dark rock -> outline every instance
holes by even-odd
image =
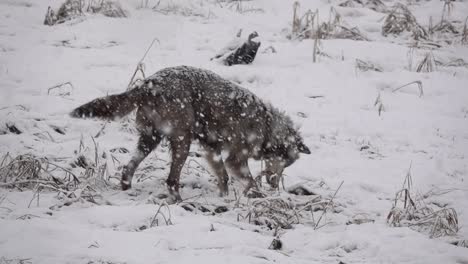
[[[214,209],[215,213],[223,213],[228,211],[228,208],[225,206],[218,206],[215,210]]]
[[[274,238],[269,247],[269,249],[274,250],[281,250],[283,245],[282,246],[282,241],[277,238]]]

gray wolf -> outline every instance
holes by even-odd
[[[164,137],[169,141],[172,161],[167,182],[169,193],[180,200],[179,187],[180,173],[189,153],[191,143],[196,140],[206,152],[205,156],[218,179],[218,185],[221,196],[228,194],[228,172],[248,183],[243,193],[256,186],[248,166],[248,159],[266,160],[266,175],[282,174],[283,169],[294,163],[299,157],[299,153],[311,154],[290,118],[269,104],[265,103],[251,92],[235,84],[208,70],[185,66],[179,66],[163,69],[145,79],[141,85],[124,93],[98,98],[73,110],[70,115],[76,118],[98,118],[110,120],[126,116],[136,109],[136,126],[140,135],[136,151],[130,161],[122,170],[121,186],[124,191],[131,188],[132,177],[138,166],[151,151],[155,149]],[[223,162],[221,152],[228,152]]]

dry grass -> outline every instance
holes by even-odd
[[[49,188],[55,190],[63,190],[67,192],[77,186],[80,182],[77,176],[69,170],[63,167],[51,162],[46,158],[39,158],[30,154],[19,155],[13,158],[8,153],[2,157],[2,161],[0,164],[0,187],[15,187],[21,189],[26,188],[30,189],[38,186],[39,185],[45,188]],[[61,177],[56,176],[58,171]]]
[[[303,16],[299,16],[299,4],[296,2],[293,7],[293,24],[291,38],[294,39],[338,39],[369,40],[355,27],[347,27],[343,21],[341,16],[334,7],[331,7],[329,12],[328,21],[320,23],[318,9],[314,12],[310,10],[306,11]]]
[[[402,188],[396,193],[392,207],[387,217],[387,223],[391,226],[401,227],[402,226],[406,226],[420,232],[428,233],[431,238],[454,235],[458,232],[459,228],[457,214],[455,208],[441,208],[434,205],[434,203],[428,205],[424,200],[430,196],[429,194],[416,197],[413,193],[413,183],[411,173],[411,165],[404,180]]]
[[[426,53],[424,56],[424,57],[418,65],[416,69],[416,72],[432,72],[436,70],[436,65],[434,56],[432,52],[426,52]]]
[[[432,23],[432,18],[431,18],[428,32],[432,39],[436,40],[437,42],[450,44],[454,43],[454,42],[459,35],[460,33],[458,29],[449,21],[444,19],[440,21],[440,22],[433,26]]]
[[[338,188],[337,188],[335,192],[324,208],[324,209],[321,215],[315,224],[314,229],[317,229],[326,225],[326,223],[320,226],[319,223],[320,225],[321,220],[325,214],[326,214],[328,209],[331,208],[332,204],[333,204],[333,200],[336,196],[338,192],[342,186],[344,182],[342,181]]]
[[[94,186],[92,188],[105,189],[111,186],[110,181],[112,177],[109,171],[108,160],[113,162],[115,168],[117,161],[117,166],[121,165],[117,158],[110,152],[108,153],[104,151],[100,150],[99,145],[95,140],[95,138],[91,136],[92,145],[91,147],[87,146],[83,137],[81,137],[78,149],[75,152],[76,155],[74,160],[71,161],[70,166],[73,168],[80,168],[84,169],[79,177],[85,180],[89,186]]]
[[[264,13],[264,11],[262,8],[258,8],[253,6],[247,6],[243,3],[248,1],[244,0],[230,0],[232,1],[227,1],[225,7],[226,7],[237,12],[242,14],[251,12],[256,13]]]
[[[344,7],[366,7],[377,12],[387,12],[387,6],[380,0],[368,0],[364,1],[358,0],[348,0],[338,5]]]
[[[381,94],[379,92],[376,98],[374,103],[374,107],[377,107],[378,115],[381,116],[381,114],[385,109],[385,107],[384,106],[381,98]]]
[[[393,9],[387,16],[384,22],[382,29],[382,33],[384,36],[393,35],[399,35],[406,31],[412,33],[413,39],[418,40],[428,40],[428,35],[426,31],[416,20],[414,16],[405,5],[398,3],[394,5]]]
[[[331,212],[337,213],[335,198],[343,183],[343,181],[329,198],[324,198],[319,195],[304,196],[311,197],[304,201],[303,196],[290,195],[282,197],[271,197],[256,199],[252,202],[248,200],[246,205],[236,201],[236,208],[242,212],[237,214],[237,221],[246,221],[249,223],[266,227],[274,232],[275,237],[280,230],[293,228],[294,224],[306,224],[310,225],[315,229],[322,228],[330,223],[330,218],[326,216]],[[322,212],[318,218],[313,214],[317,212]]]
[[[146,50],[143,56],[137,64],[136,68],[127,86],[127,91],[137,87],[141,84],[146,77],[145,74],[145,70],[144,72],[145,67],[144,60],[149,52],[153,46],[156,41],[159,45],[160,43],[159,39],[155,38],[154,38],[149,46]],[[142,78],[138,78],[137,75],[139,73],[141,74]]]
[[[109,17],[127,17],[126,12],[122,8],[120,4],[116,1],[106,0],[88,0],[86,3],[86,0],[66,0],[59,8],[58,10],[54,10],[49,6],[44,20],[44,24],[50,26],[63,23],[70,20],[80,17],[84,16],[85,12],[83,11],[93,14],[102,14]],[[87,6],[86,11],[85,6]]]
[[[119,2],[110,0],[89,0],[87,10],[87,12],[95,14],[101,14],[108,17],[115,17],[120,18],[127,17],[126,11],[122,8]]]
[[[431,34],[438,33],[447,33],[452,35],[456,35],[460,33],[459,32],[454,25],[450,22],[446,20],[442,20],[442,21],[429,29]]]
[[[418,81],[414,81],[398,87],[392,90],[392,92],[395,92],[403,88],[413,84],[417,84],[417,86],[419,90],[419,97],[422,97],[424,94],[423,86],[421,81],[417,80]]]
[[[150,227],[158,226],[162,223],[160,223],[161,219],[163,220],[165,225],[172,225],[170,208],[166,202],[162,202],[159,206],[157,211],[153,217],[150,222]]]
[[[300,221],[299,216],[298,216],[294,207],[286,201],[280,198],[271,198],[267,199],[263,199],[259,200],[253,202],[251,210],[248,214],[249,223],[254,223],[257,225],[264,225],[274,230],[279,228],[286,229],[291,229],[293,224],[298,224]]]
[[[300,5],[298,1],[293,4],[293,15],[292,30],[291,39],[309,39],[314,38],[317,36],[320,38],[318,30],[318,10],[315,12],[308,10],[301,16],[299,13],[299,9]]]
[[[174,15],[190,17],[200,17],[208,19],[217,16],[209,9],[204,9],[205,2],[201,0],[195,1],[186,1],[186,2],[167,0],[157,0],[155,4],[150,8],[155,12],[165,15]],[[143,0],[140,6],[143,8],[149,8],[149,1]],[[247,12],[251,11],[253,12],[258,10],[253,10],[240,6],[240,12]],[[235,5],[235,1],[231,1],[226,3],[226,7],[231,8]],[[221,2],[217,2],[218,6],[222,8],[225,7]]]
[[[381,72],[383,71],[381,67],[372,63],[368,61],[364,61],[359,59],[356,59],[355,64],[356,71],[357,70],[364,72],[367,71],[372,71]]]
[[[441,18],[441,22],[450,18],[450,16],[453,10],[453,0],[443,0],[444,2]]]
[[[31,258],[19,258],[9,259],[5,257],[0,257],[0,264],[32,264],[33,262]]]
[[[47,94],[50,95],[54,95],[63,97],[66,96],[70,96],[74,88],[73,84],[70,82],[65,82],[48,88]]]
[[[301,25],[300,27],[301,22],[298,16],[300,15],[298,14],[299,10],[300,4],[297,0],[295,3],[294,1],[293,7],[292,32],[292,36],[293,38],[297,38],[297,36],[300,30]]]
[[[468,16],[465,20],[465,21],[464,25],[461,39],[461,42],[463,45],[467,45],[468,43]]]
[[[57,193],[57,198],[62,201],[52,208],[57,208],[70,205],[76,202],[81,202],[85,201],[97,204],[111,204],[101,196],[101,191],[113,186],[110,182],[110,175],[107,163],[108,157],[113,159],[113,156],[100,151],[97,143],[92,139],[94,148],[85,147],[83,140],[81,140],[79,148],[76,152],[76,158],[72,160],[70,164],[66,165],[59,165],[60,160],[53,161],[45,157],[40,157],[30,154],[24,154],[13,157],[7,153],[1,158],[0,169],[0,188],[15,188],[21,190],[33,190],[33,196],[29,204],[29,207],[35,199],[39,205],[40,193],[45,190]],[[89,158],[92,154],[93,158]]]
[[[415,51],[415,47],[410,47],[407,53],[408,69],[410,71],[412,71],[413,65],[414,55]]]
[[[465,62],[463,59],[459,58],[458,59],[454,59],[447,62],[444,62],[436,61],[437,65],[439,65],[445,67],[468,67],[468,62]]]

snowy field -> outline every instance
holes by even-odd
[[[349,28],[356,27],[369,41],[329,38],[314,43],[314,39],[303,39],[292,34],[293,0],[256,0],[231,3],[213,0],[120,0],[127,18],[113,18],[90,13],[54,26],[42,25],[48,6],[58,10],[63,0],[0,0],[0,263],[335,263],[468,263],[468,47],[468,43],[462,44],[462,33],[468,11],[468,1],[454,1],[444,16],[459,33],[435,33],[416,44],[410,34],[382,36],[382,27],[389,12],[372,11],[368,6],[341,7],[342,0],[301,0],[297,11],[300,18],[307,10],[318,11],[320,23],[331,21],[331,7],[341,16],[340,24]],[[119,175],[122,166],[128,162],[137,140],[132,117],[116,122],[72,119],[67,115],[74,108],[95,98],[125,91],[137,65],[155,37],[157,39],[144,58],[144,72],[148,76],[165,67],[187,65],[208,69],[250,90],[264,100],[285,111],[299,127],[312,154],[303,156],[284,172],[284,189],[273,190],[263,183],[262,190],[269,196],[260,200],[242,197],[238,184],[231,183],[229,197],[218,198],[216,180],[201,157],[201,151],[195,144],[181,174],[183,203],[167,205],[164,199],[170,159],[164,143],[139,166],[131,191],[119,190]],[[228,67],[209,59],[233,38],[241,28],[245,37],[254,30],[259,33],[260,49],[253,64]],[[405,4],[424,28],[440,23],[444,1],[383,0],[388,9],[398,2]],[[401,199],[393,209],[396,193],[405,188],[409,189],[406,204]],[[372,63],[379,71],[359,69],[356,60]],[[446,215],[458,221],[457,229],[446,230]],[[14,171],[10,162],[20,164],[19,155],[30,162]],[[429,63],[429,71],[417,70],[427,53]],[[257,175],[263,165],[259,162],[251,162],[252,172]],[[274,238],[283,242],[279,250],[271,245]],[[309,195],[290,193],[300,188],[310,191]],[[399,90],[398,87],[419,80],[422,92],[416,82]],[[412,178],[412,185],[404,184],[405,179]]]

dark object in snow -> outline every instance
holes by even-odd
[[[411,33],[414,40],[428,40],[428,35],[425,29],[420,25],[419,25],[414,16],[404,4],[396,3],[393,8],[393,9],[386,18],[383,25],[382,30],[383,36],[394,35],[399,35],[406,31]]]
[[[202,212],[203,213],[212,213],[211,210],[204,206],[198,203],[186,203],[188,204],[184,204],[180,206],[187,211],[191,212],[195,211],[195,209]]]
[[[131,152],[127,149],[123,147],[118,147],[116,148],[110,149],[110,152],[113,153],[118,153],[123,154]]]
[[[225,206],[218,206],[214,211],[219,214],[219,213],[223,213],[228,211],[228,208]]]
[[[187,211],[192,212],[194,210],[194,206],[193,208],[190,204],[184,204],[180,206]]]
[[[280,239],[276,238],[271,242],[271,243],[268,249],[275,250],[281,250],[283,245],[282,246],[282,241]]]
[[[248,64],[252,63],[255,58],[261,43],[253,41],[254,38],[258,37],[258,33],[254,31],[248,37],[247,41],[242,40],[241,36],[242,30],[237,33],[236,37],[232,40],[214,56],[211,60],[216,59],[222,60],[224,64],[229,66],[237,64]]]
[[[190,204],[199,210],[200,211],[204,213],[212,212],[208,209],[208,208],[200,204]]]
[[[50,125],[50,126],[55,132],[60,134],[65,135],[65,129],[58,127],[59,126]]]
[[[468,240],[455,240],[457,241],[448,242],[452,245],[460,247],[468,248]]]
[[[17,128],[14,124],[8,124],[7,122],[6,127],[10,133],[17,134],[18,134],[18,135],[22,133],[22,131]]]
[[[370,147],[366,145],[365,145],[361,147],[360,150],[361,151],[369,149]]]
[[[244,196],[252,187],[258,189],[248,166],[248,158],[269,161],[272,166],[265,169],[279,174],[298,159],[300,153],[309,154],[311,153],[290,118],[274,107],[265,103],[251,92],[235,84],[208,70],[185,66],[164,69],[147,78],[137,87],[123,93],[99,98],[77,108],[70,113],[71,117],[80,118],[89,118],[93,117],[111,120],[125,116],[136,110],[136,127],[140,134],[136,152],[128,164],[123,168],[121,184],[123,190],[130,189],[133,176],[139,164],[158,146],[162,139],[167,138],[172,151],[172,162],[167,182],[169,192],[175,199],[181,200],[179,192],[180,173],[189,153],[190,145],[196,139],[206,152],[206,159],[218,177],[218,185],[221,195],[228,194],[228,170],[236,177],[248,182],[244,192]],[[227,151],[229,154],[223,162],[221,151]]]
[[[249,35],[248,40],[244,43],[232,53],[224,60],[225,65],[231,66],[237,64],[249,64],[253,62],[256,56],[258,50],[261,44],[261,42],[256,42],[252,40],[254,38],[258,36],[258,32],[254,32]]]
[[[299,117],[303,118],[307,118],[308,117],[307,114],[306,114],[303,112],[298,112],[295,114]]]
[[[320,95],[310,95],[306,97],[313,99],[323,98],[326,96]]]
[[[289,189],[288,188],[288,193],[294,194],[297,195],[301,195],[306,196],[315,195],[317,194],[307,189],[306,187],[300,185]]]
[[[73,168],[80,167],[86,169],[90,168],[93,166],[89,164],[93,163],[92,162],[88,160],[85,156],[81,154],[69,165]]]
[[[54,10],[49,6],[43,23],[44,25],[48,25],[51,26],[55,24],[57,20]]]

